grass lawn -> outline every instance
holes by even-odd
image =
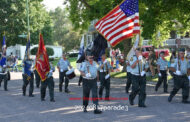
[[[77,57],[71,57],[73,58],[68,58],[68,59],[70,63],[73,68],[76,68],[76,65]],[[52,60],[53,65],[56,66],[57,66],[57,64],[60,58],[55,58],[53,62]]]

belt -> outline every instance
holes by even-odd
[[[142,76],[140,74],[130,73],[133,75],[138,76]]]
[[[6,72],[4,73],[0,73],[0,75],[6,75],[8,73]]]
[[[107,73],[105,72],[101,71],[103,72],[99,72],[102,73]]]
[[[60,72],[64,72],[69,70],[60,70]]]
[[[165,70],[159,70],[162,71],[167,71]]]
[[[105,70],[103,71],[104,70],[100,70],[100,72],[107,72]]]
[[[188,76],[186,74],[178,75],[175,73],[173,73],[177,76],[183,77]]]
[[[95,80],[97,78],[91,78],[83,77],[84,79],[89,80]]]

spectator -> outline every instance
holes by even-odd
[[[153,78],[154,76],[155,78],[155,74],[156,60],[156,55],[154,51],[154,49],[153,47],[150,51],[150,53],[148,59],[150,70]]]
[[[17,56],[14,56],[13,59],[13,65],[12,70],[14,71],[15,69],[17,73],[18,70],[17,65],[18,64],[18,60]]]

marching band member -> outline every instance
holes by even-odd
[[[103,53],[102,58],[99,65],[99,70],[98,68],[99,72],[100,85],[99,94],[99,98],[102,99],[102,97],[104,86],[106,90],[105,99],[105,100],[109,100],[110,92],[110,77],[111,67],[110,63],[106,60],[106,55],[104,54]]]
[[[157,67],[159,79],[156,85],[155,90],[156,91],[158,91],[158,89],[162,83],[163,82],[164,83],[163,88],[164,86],[164,93],[168,93],[167,88],[168,88],[167,75],[167,67],[168,63],[166,59],[165,58],[164,52],[160,52],[160,57],[157,62]]]
[[[95,114],[99,114],[103,111],[98,110],[98,103],[97,86],[97,78],[99,81],[98,76],[98,69],[97,65],[95,61],[93,61],[93,57],[91,53],[92,52],[88,52],[86,53],[87,57],[87,61],[82,64],[82,68],[80,69],[81,73],[81,74],[83,77],[83,102],[84,112],[87,112],[87,108],[89,100],[90,91],[92,90],[92,96],[93,102],[95,105],[94,112]]]
[[[137,48],[135,51],[135,55],[130,59],[131,70],[132,78],[132,91],[130,95],[129,96],[129,101],[131,105],[134,105],[134,102],[133,102],[137,94],[139,94],[139,99],[138,106],[141,107],[146,107],[145,103],[146,95],[146,72],[148,68],[148,64],[143,58],[141,52],[141,48]]]
[[[54,84],[53,73],[55,70],[55,68],[51,62],[50,63],[50,69],[49,73],[46,74],[47,78],[45,81],[41,82],[41,101],[45,101],[46,91],[47,86],[48,86],[50,99],[51,102],[55,102],[54,97]]]
[[[182,47],[179,51],[179,57],[174,60],[171,61],[171,63],[170,70],[174,72],[174,87],[170,94],[170,96],[168,98],[168,102],[171,102],[173,97],[174,97],[181,87],[182,89],[182,103],[190,103],[188,100],[189,94],[189,86],[190,74],[189,69],[190,71],[190,64],[188,60],[184,57],[185,53],[185,49],[183,48]]]
[[[70,63],[66,58],[65,54],[63,54],[61,59],[58,61],[57,66],[57,67],[59,71],[59,91],[62,92],[62,87],[64,80],[65,82],[65,92],[68,93],[70,92],[68,88],[69,83],[69,79],[66,77],[66,73],[68,70],[68,66],[71,70],[72,69],[72,65],[71,67]]]
[[[29,97],[34,97],[33,93],[34,87],[34,76],[32,66],[32,62],[33,64],[32,58],[31,60],[28,56],[25,60],[24,58],[23,64],[24,68],[23,79],[23,87],[22,88],[23,92],[23,96],[27,95],[26,94],[26,88],[28,84],[30,85],[29,90]]]
[[[127,59],[126,64],[127,65],[126,68],[127,76],[126,89],[125,88],[127,94],[128,92],[129,94],[129,89],[132,83],[131,76],[132,76],[131,73],[131,68],[130,63]]]
[[[40,76],[35,68],[36,67],[34,67],[34,72],[36,83],[36,88],[39,88],[41,79],[40,80]],[[36,66],[35,65],[36,61],[34,59],[34,66]]]
[[[1,83],[4,79],[4,90],[7,91],[8,91],[7,87],[8,81],[8,74],[7,69],[8,67],[6,63],[6,57],[4,56],[2,56],[1,52],[0,55],[0,81]]]

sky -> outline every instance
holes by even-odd
[[[43,0],[43,2],[42,2],[45,6],[47,10],[53,10],[58,7],[64,8],[62,7],[64,7],[63,4],[64,0]]]

